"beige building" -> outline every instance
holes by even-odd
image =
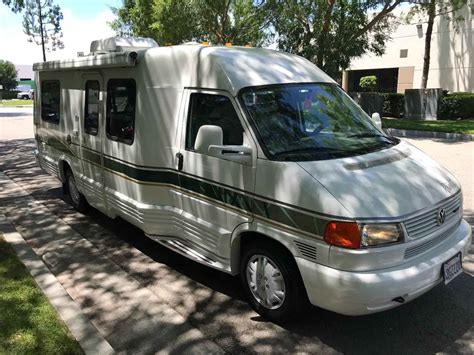
[[[354,60],[348,70],[343,73],[343,86],[346,91],[360,91],[358,86],[360,77],[368,75],[376,75],[378,79],[378,91],[403,93],[405,89],[420,88],[422,75],[425,35],[427,26],[426,22],[417,22],[418,18],[414,18],[411,24],[400,24],[392,36],[392,40],[386,44],[386,52],[383,56],[367,55]],[[428,81],[428,88],[440,88],[455,92],[474,92],[474,0],[468,0],[468,4],[459,12],[465,19],[458,23],[458,32],[454,28],[453,23],[447,21],[441,17],[436,17],[431,42],[431,57]],[[397,15],[403,17],[410,9],[406,7],[398,10]]]

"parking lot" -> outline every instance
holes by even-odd
[[[82,215],[74,211],[63,198],[60,182],[41,171],[35,164],[32,152],[34,148],[31,109],[8,109],[0,112],[0,170],[17,186],[40,204],[45,218],[55,219],[78,233],[83,240],[100,252],[101,256],[142,288],[167,304],[207,338],[229,353],[284,352],[365,353],[407,353],[428,354],[437,352],[456,353],[474,353],[474,251],[472,247],[470,255],[465,261],[465,273],[447,286],[441,285],[412,302],[390,311],[363,317],[346,317],[314,307],[294,321],[284,324],[274,324],[266,321],[253,312],[242,297],[238,279],[193,262],[148,239],[141,231],[122,220],[112,220],[97,211]],[[474,227],[474,142],[435,141],[422,139],[408,140],[449,168],[462,184],[464,193],[464,216]],[[99,330],[107,329],[104,335],[112,344],[122,344],[122,349],[133,351],[137,340],[125,343],[124,329],[111,329],[103,309],[91,306],[95,302],[79,292],[71,295]],[[28,208],[15,201],[15,193],[12,189],[10,196],[6,190],[0,198],[0,208],[15,225],[28,236],[27,228],[33,228],[28,220]],[[71,283],[62,271],[56,274],[61,283]],[[71,290],[80,289],[79,285],[71,285]],[[33,233],[30,240],[40,240]],[[123,313],[127,320],[131,315]],[[139,327],[138,319],[133,325]],[[134,328],[127,332],[140,331]]]

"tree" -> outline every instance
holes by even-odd
[[[377,77],[373,75],[371,76],[365,76],[360,78],[359,85],[362,90],[368,92],[373,92],[375,89],[377,85]]]
[[[391,12],[404,0],[384,0],[381,5],[380,0],[355,1],[346,0],[268,0],[267,4],[274,28],[277,34],[277,43],[279,48],[285,51],[300,55],[310,60],[334,78],[340,77],[341,70],[346,69],[352,59],[358,57],[367,52],[374,53],[380,55],[384,53],[385,43],[389,38],[395,24]]]
[[[264,45],[274,34],[279,49],[305,57],[317,65],[335,78],[339,77],[342,70],[348,67],[352,59],[368,52],[380,55],[384,53],[386,40],[389,38],[395,24],[391,12],[405,0],[366,0],[362,1],[346,0],[124,0],[123,7],[114,10],[118,18],[111,24],[117,33],[139,36],[151,36],[159,43],[180,43],[186,41],[209,41],[214,44],[224,44],[228,42],[240,44]],[[150,5],[153,11],[149,11]]]
[[[151,23],[155,16],[153,13],[153,0],[123,0],[123,6],[119,8],[112,8],[112,11],[117,18],[109,24],[114,31],[120,36],[131,36],[133,35],[147,37],[155,37],[150,33],[151,27]]]
[[[14,64],[8,61],[2,60],[0,60],[0,85],[2,85],[4,90],[10,90],[15,89],[18,84],[17,77],[17,71]]]
[[[436,17],[441,16],[449,21],[453,21],[456,29],[457,23],[465,19],[461,16],[456,16],[456,12],[466,5],[467,0],[429,0],[431,1],[418,4],[411,8],[407,16],[408,23],[413,17],[423,18],[427,18],[427,27],[425,35],[423,65],[421,87],[422,89],[426,89],[428,80],[430,64],[431,44],[434,21]]]
[[[210,41],[212,43],[221,45],[229,42],[239,45],[244,45],[249,43],[253,45],[261,45],[267,38],[269,33],[264,30],[268,27],[268,22],[265,5],[265,1],[243,0],[216,0],[212,1],[206,0],[195,0],[194,3],[196,7],[197,16],[202,35],[201,39]]]
[[[20,12],[25,6],[25,0],[2,0],[3,4],[4,4],[8,7],[14,12]]]
[[[25,11],[23,17],[23,25],[25,34],[27,34],[29,43],[30,41],[42,46],[43,57],[43,61],[46,61],[46,51],[53,51],[64,48],[62,40],[61,20],[63,19],[63,15],[58,5],[53,5],[53,0],[26,0],[25,5]]]
[[[189,41],[208,41],[214,44],[224,44],[229,41],[235,44],[245,44],[260,45],[265,41],[269,34],[267,30],[268,20],[265,15],[265,6],[264,1],[246,0],[124,0],[122,8],[114,9],[117,19],[111,23],[111,27],[120,35],[148,36],[154,38],[160,44],[170,43],[177,44]]]

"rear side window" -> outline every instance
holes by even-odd
[[[107,137],[110,139],[122,142],[128,144],[132,144],[134,139],[135,121],[136,95],[136,84],[134,79],[112,79],[108,81],[107,90],[107,104],[106,129]]]
[[[84,124],[84,129],[87,134],[93,135],[97,135],[98,131],[99,102],[99,97],[100,85],[98,81],[87,81],[85,89],[85,101]]]
[[[60,120],[60,84],[59,80],[43,80],[41,83],[41,116],[42,120],[48,122],[52,123],[59,124]]]
[[[221,127],[223,131],[223,145],[243,145],[243,129],[236,112],[229,98],[225,96],[221,95],[195,93],[191,95],[186,138],[186,149],[193,150],[197,134],[200,127],[204,125],[215,125]]]

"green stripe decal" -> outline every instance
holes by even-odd
[[[82,149],[82,155],[83,159],[84,159],[95,164],[100,165],[102,164],[101,159],[101,155],[94,152],[86,149]]]
[[[129,177],[143,182],[164,183],[174,185],[235,207],[242,210],[283,224],[313,234],[320,235],[326,223],[326,220],[303,213],[278,205],[257,199],[251,196],[214,184],[210,183],[173,171],[165,171],[147,170],[130,166],[108,158],[104,156],[104,167],[116,172],[121,173]]]
[[[235,191],[226,187],[208,182],[180,173],[175,170],[150,170],[131,166],[110,158],[90,149],[82,147],[82,153],[83,159],[95,164],[100,165],[103,158],[103,167],[141,182],[160,183],[173,185],[205,196],[211,199],[230,205],[239,209],[282,224],[315,235],[322,235],[327,219],[320,218],[312,215],[259,199],[247,194]],[[65,144],[58,140],[49,139],[47,143],[53,147],[68,154],[75,155]]]
[[[108,158],[104,156],[104,167],[113,171],[121,173],[129,177],[140,181],[147,182],[151,182],[164,183],[171,184],[179,186],[179,181],[178,176],[176,173],[165,171],[148,170],[136,168],[119,162]]]

